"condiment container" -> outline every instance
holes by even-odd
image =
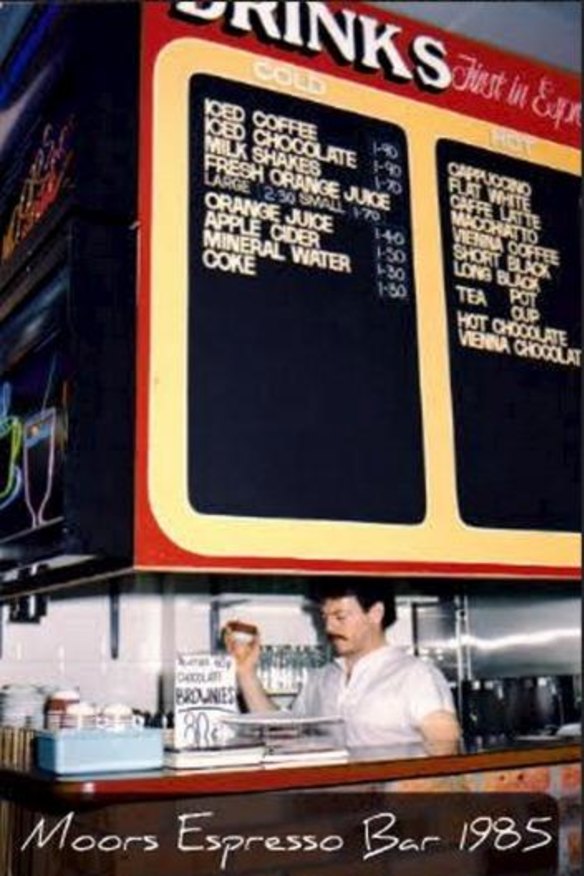
[[[44,710],[45,718],[45,727],[49,730],[56,730],[63,726],[63,718],[68,706],[74,703],[79,703],[80,699],[80,695],[78,691],[74,689],[58,690],[51,694],[46,701]]]

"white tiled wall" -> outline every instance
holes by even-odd
[[[3,647],[0,662],[0,686],[15,683],[32,683],[49,687],[78,687],[83,698],[101,705],[114,701],[124,701],[133,707],[154,711],[171,708],[174,661],[176,651],[207,651],[211,649],[211,626],[210,599],[203,585],[175,583],[167,577],[163,591],[155,577],[142,576],[137,580],[124,582],[121,586],[119,656],[113,660],[110,653],[110,608],[107,585],[79,588],[50,595],[47,614],[39,623],[30,624],[9,622],[7,605],[3,609]],[[294,597],[272,597],[268,600],[247,598],[233,607],[221,606],[217,618],[219,627],[230,617],[250,618],[261,627],[264,644],[280,644],[285,640],[290,644],[313,644],[317,639],[310,617],[301,609],[301,599]]]
[[[78,687],[83,698],[101,705],[114,701],[124,701],[132,706],[153,710],[158,704],[161,664],[161,646],[162,598],[153,582],[145,580],[138,584],[123,584],[120,599],[120,636],[119,659],[113,660],[110,653],[110,606],[106,588],[57,593],[49,597],[47,614],[38,624],[10,623],[7,606],[3,608],[3,653],[0,662],[0,684],[31,683],[53,687]]]

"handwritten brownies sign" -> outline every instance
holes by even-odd
[[[578,221],[580,97],[578,79],[357,3],[201,3],[147,4],[144,10],[141,181],[141,281],[139,319],[137,562],[143,568],[488,575],[576,576],[580,564],[578,483],[579,275]]]
[[[227,655],[215,655],[204,653],[183,653],[177,655],[175,666],[174,705],[174,748],[193,747],[202,748],[220,743],[224,736],[224,729],[221,724],[221,716],[237,711],[235,672],[233,658]]]

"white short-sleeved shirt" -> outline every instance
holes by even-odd
[[[292,707],[294,714],[305,717],[337,715],[344,719],[347,744],[351,746],[387,745],[419,743],[423,740],[419,728],[420,722],[431,713],[440,710],[455,712],[452,696],[445,678],[436,667],[408,654],[398,647],[387,645],[379,648],[359,659],[353,668],[348,682],[343,658],[338,658],[325,666],[313,671],[304,685]]]

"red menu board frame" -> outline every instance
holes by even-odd
[[[160,3],[143,6],[140,160],[138,348],[135,545],[135,564],[138,569],[227,570],[246,572],[354,572],[382,574],[576,578],[580,572],[580,544],[578,533],[474,528],[460,519],[457,500],[450,378],[442,270],[434,146],[442,139],[451,139],[576,175],[579,171],[580,93],[578,77],[359,3],[316,4],[379,39],[384,27],[388,39],[376,70],[359,58],[340,64],[326,39],[307,53],[299,29],[292,44],[268,32],[277,20],[249,14],[247,30],[228,21],[229,4],[209,4],[207,17],[197,17],[198,4]],[[196,513],[190,507],[185,483],[186,423],[187,288],[188,162],[188,82],[199,73],[213,75],[322,103],[402,126],[409,140],[417,298],[427,502],[424,521],[412,527],[369,521],[269,519],[243,515]],[[279,34],[290,38],[291,24]]]

